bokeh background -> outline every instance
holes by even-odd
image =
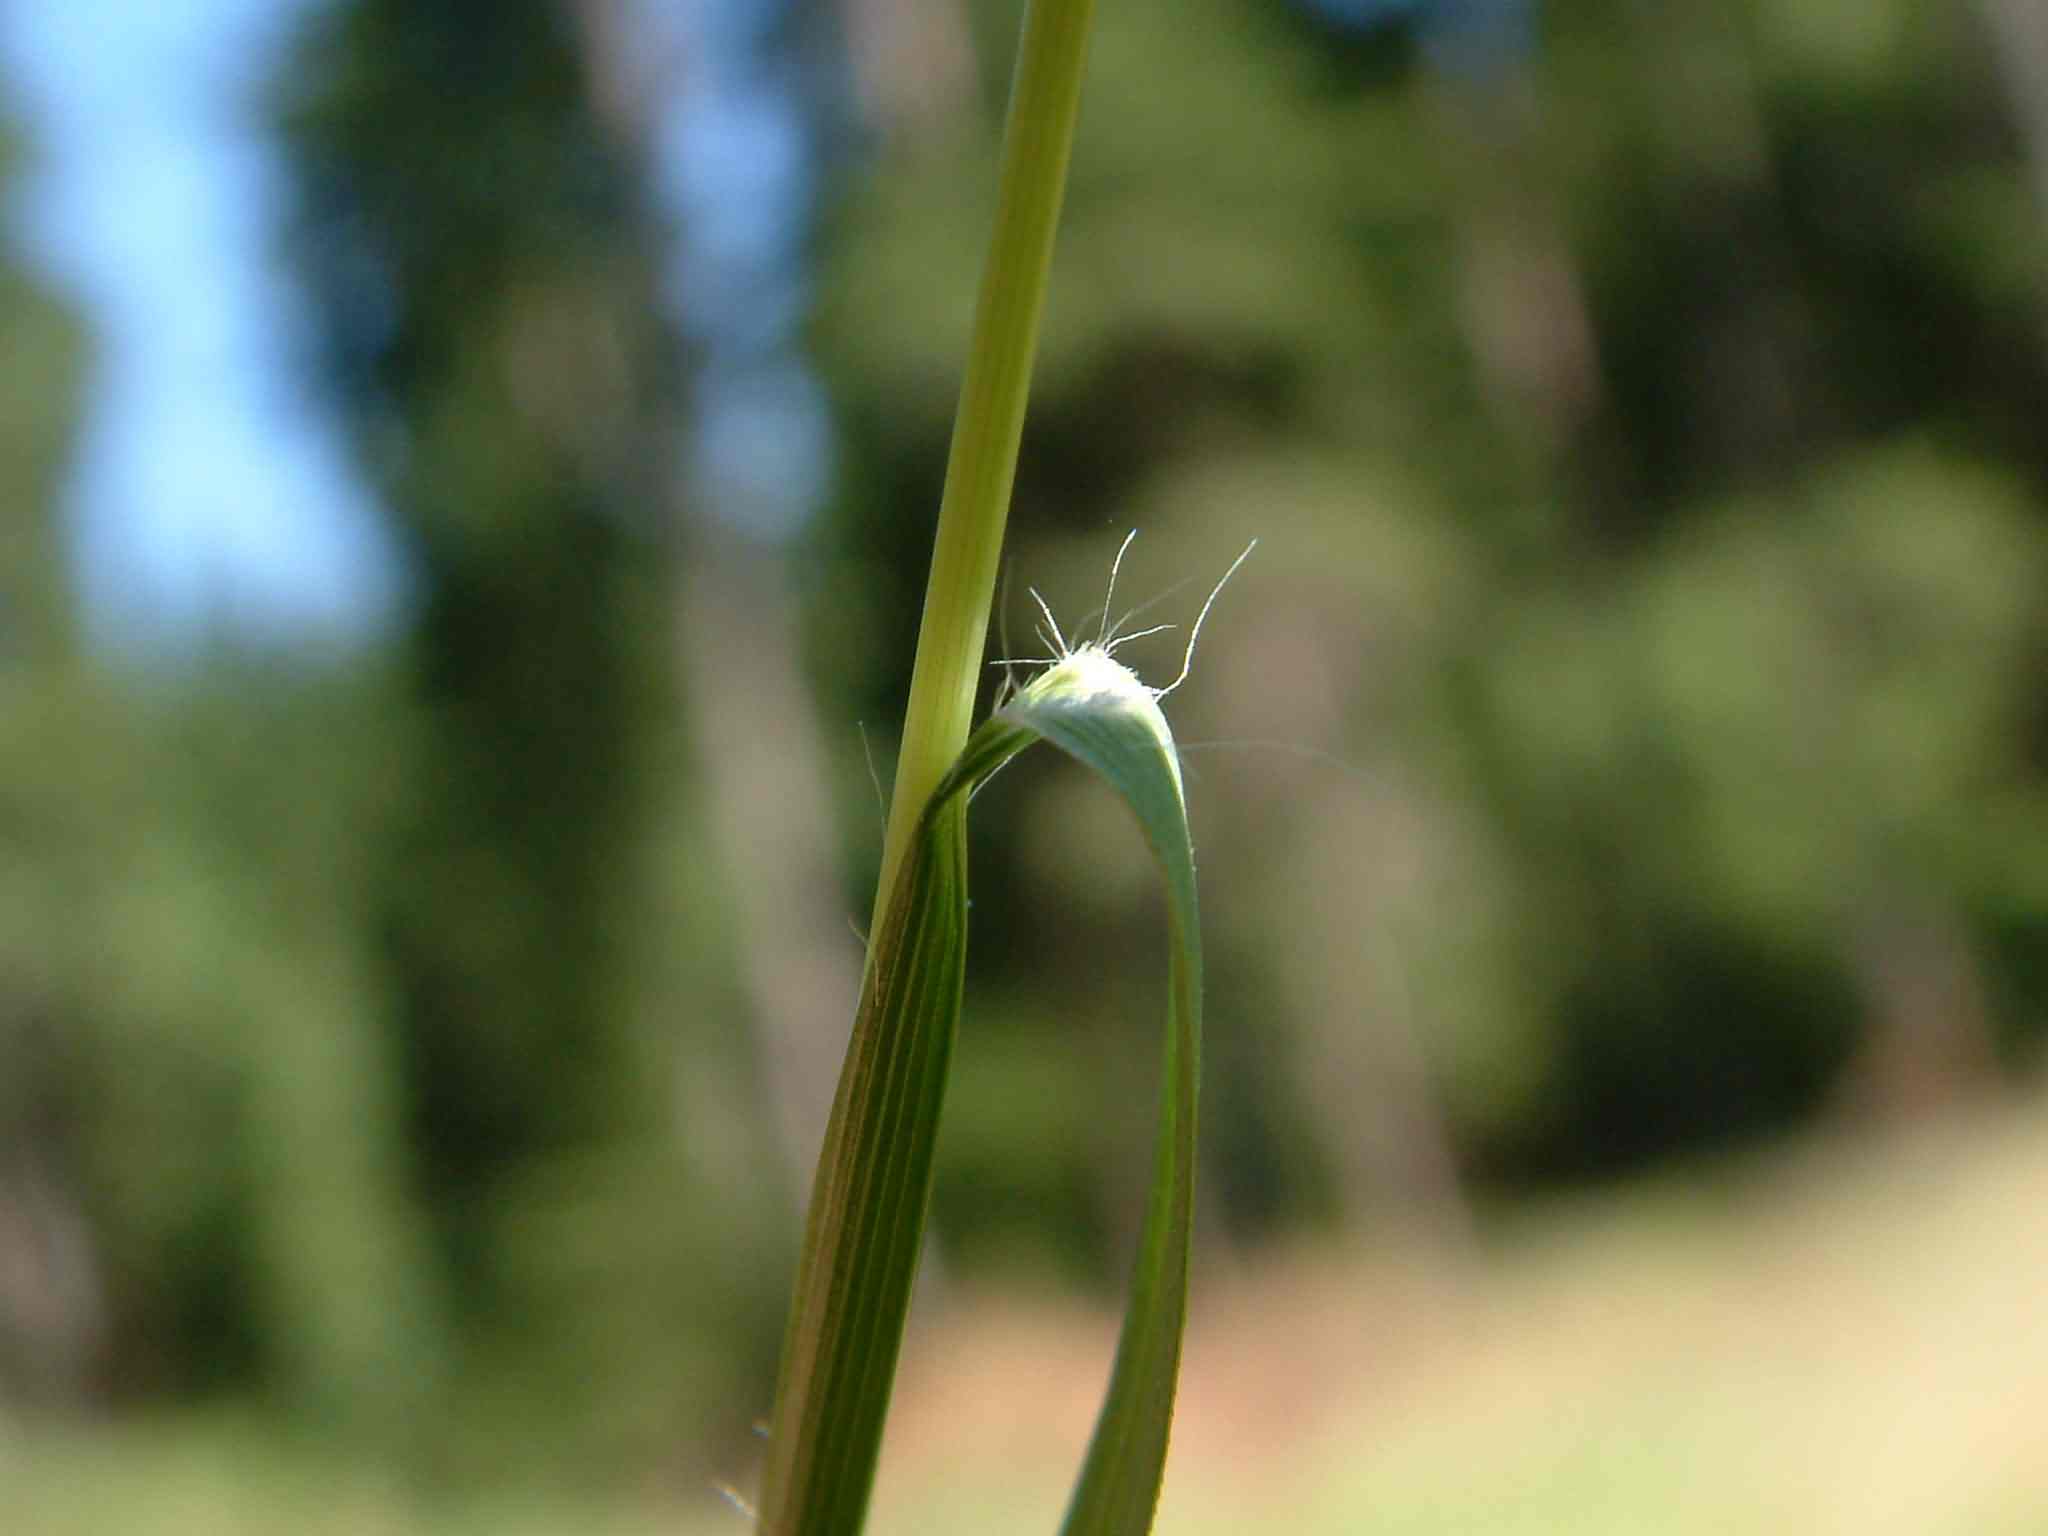
[[[1082,625],[1124,531],[1139,528],[1120,591],[1182,625],[1241,545],[1262,542],[1215,610],[1173,717],[1188,746],[1211,966],[1200,1285],[1163,1530],[1990,1532],[2048,1530],[2048,17],[2027,0],[1103,0],[1011,533],[1006,618],[1027,637],[1026,584]],[[1015,0],[19,0],[0,17],[0,517],[0,1500],[10,1532],[740,1532],[717,1487],[751,1480],[808,1173],[848,1024],[953,401],[987,224]],[[1144,1172],[1164,935],[1143,850],[1108,795],[1056,761],[1023,762],[979,800],[969,1006],[877,1528],[1049,1531],[1100,1393]],[[1171,634],[1125,653],[1158,681],[1180,662]]]

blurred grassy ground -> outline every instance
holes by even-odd
[[[1627,1532],[1976,1533],[2048,1532],[2048,1119],[2038,1098],[1895,1139],[1824,1140],[1706,1173],[1549,1206],[1494,1234],[1471,1262],[1452,1267],[1319,1255],[1204,1277],[1160,1531],[1172,1536],[1271,1529],[1405,1533]],[[9,1531],[38,1535],[298,1532],[415,1536],[741,1532],[745,1521],[709,1495],[662,1509],[510,1500],[426,1508],[386,1483],[278,1449],[246,1426],[191,1421],[64,1437],[9,1431],[0,1442]],[[1091,1416],[1111,1337],[1110,1320],[1002,1296],[962,1301],[912,1343],[873,1526],[879,1532],[1050,1532]]]

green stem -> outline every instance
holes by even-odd
[[[760,1517],[762,1536],[856,1536],[864,1519],[930,1195],[932,1153],[963,974],[966,916],[964,799],[934,803],[934,795],[967,743],[1075,119],[1092,0],[1030,0],[1003,144],[997,207],[943,496],[860,1006],[820,1158],[778,1380]]]
[[[1006,122],[995,220],[955,422],[870,933],[882,932],[898,871],[924,805],[966,742],[972,717],[1076,118],[1093,0],[1029,0]]]

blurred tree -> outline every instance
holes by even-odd
[[[378,929],[398,1012],[407,1142],[458,1308],[454,1356],[467,1403],[491,1406],[453,1438],[495,1464],[505,1430],[544,1436],[558,1463],[593,1445],[646,1461],[717,1395],[687,1379],[692,1339],[732,1368],[735,1318],[752,1323],[766,1349],[772,1306],[729,1294],[690,1237],[707,1213],[691,1202],[674,1130],[677,1043],[717,1052],[716,1032],[671,1010],[716,1004],[719,974],[651,956],[694,952],[683,933],[653,931],[655,893],[690,881],[708,903],[715,874],[691,863],[673,789],[671,621],[661,453],[650,451],[650,384],[674,366],[655,323],[647,216],[638,171],[602,122],[573,10],[549,2],[361,0],[332,9],[306,39],[282,99],[301,207],[291,248],[319,303],[325,360],[363,458],[402,535],[417,601],[398,660],[406,712],[397,831],[378,876]]]
[[[99,731],[102,703],[81,665],[55,493],[80,406],[87,346],[74,316],[28,274],[12,249],[0,244],[0,336],[7,338],[0,378],[0,504],[8,509],[0,536],[0,684],[8,701],[0,713],[0,1256],[0,1391],[71,1397],[84,1389],[104,1340],[100,1264],[82,1209],[75,1135],[77,1063],[70,1046],[78,1024],[83,950],[73,930],[95,874],[69,785],[90,753],[106,744]],[[0,117],[0,200],[11,194],[25,148],[11,119]]]
[[[606,1128],[632,1063],[606,995],[619,931],[613,919],[645,790],[646,705],[660,696],[659,588],[646,571],[653,526],[635,524],[631,431],[638,377],[648,365],[630,182],[590,123],[576,60],[555,6],[480,8],[456,3],[424,8],[363,4],[339,10],[304,56],[324,69],[293,114],[305,214],[297,246],[321,304],[330,356],[370,468],[405,536],[419,607],[406,643],[408,684],[420,703],[421,794],[391,893],[390,940],[407,996],[418,1134],[450,1237],[488,1211],[477,1190],[518,1157],[584,1143]]]
[[[804,243],[808,208],[788,196],[779,220],[710,205],[696,210],[706,230],[673,218],[649,239],[668,271],[687,271],[696,302],[674,294],[661,320],[676,332],[689,365],[667,370],[648,402],[646,458],[666,522],[679,616],[672,637],[694,758],[701,772],[709,860],[720,868],[732,917],[724,933],[743,983],[762,1087],[779,1148],[792,1232],[817,1160],[859,983],[860,956],[841,897],[837,852],[817,721],[799,668],[787,556],[789,535],[812,511],[803,472],[788,477],[727,448],[720,474],[691,407],[700,391],[731,407],[771,381],[802,377],[791,325],[774,320],[775,292]],[[745,102],[794,138],[809,131],[792,78],[801,78],[807,13],[770,4],[749,14],[663,28],[632,24],[609,0],[583,0],[575,7],[606,126],[647,177],[651,201],[680,201],[678,188],[706,178],[688,169],[690,116],[697,92],[722,101],[713,114]],[[694,75],[675,56],[695,46]]]

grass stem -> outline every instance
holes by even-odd
[[[978,683],[1076,118],[1094,0],[1029,0],[1002,146],[996,214],[955,421],[870,934],[882,931],[889,900],[918,815],[967,740]]]

